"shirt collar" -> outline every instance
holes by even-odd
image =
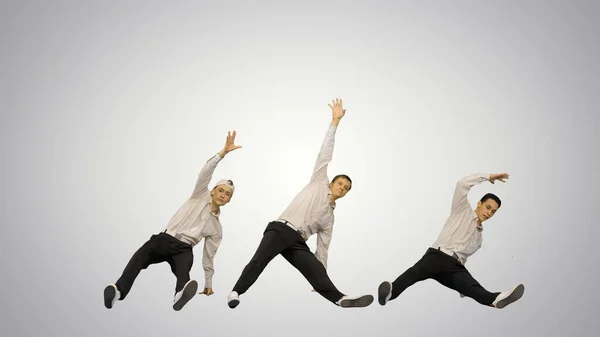
[[[220,208],[215,212],[214,212],[211,210],[212,206],[212,202],[213,201],[209,200],[206,205],[207,208],[208,206],[211,215],[215,216],[218,220],[221,210],[220,212]]]

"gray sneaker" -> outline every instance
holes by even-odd
[[[501,309],[514,302],[518,300],[523,296],[524,292],[524,284],[519,284],[509,291],[500,293],[497,297],[493,303],[493,306],[499,309]]]
[[[366,307],[370,305],[374,300],[374,297],[371,295],[362,295],[364,296],[356,297],[351,297],[345,296],[340,299],[337,304],[342,307],[344,308],[361,307]]]
[[[378,300],[379,304],[383,306],[388,303],[391,297],[392,293],[392,283],[388,281],[383,281],[380,285],[378,289]]]
[[[177,311],[181,310],[186,303],[194,297],[197,291],[198,287],[198,283],[194,280],[189,280],[184,286],[182,290],[175,294],[173,308],[176,312]]]

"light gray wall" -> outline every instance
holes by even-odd
[[[369,336],[592,336],[597,329],[598,263],[596,212],[598,204],[599,4],[593,1],[368,1],[222,2],[194,1],[3,1],[0,7],[1,74],[0,79],[0,188],[2,327],[5,336]],[[342,96],[347,113],[339,128],[329,174],[346,173],[355,181],[352,191],[338,202],[334,235],[329,255],[329,272],[336,285],[347,294],[375,293],[381,280],[392,280],[414,263],[435,240],[448,213],[455,181],[472,172],[508,172],[512,178],[505,184],[475,186],[469,197],[473,205],[486,191],[501,196],[503,207],[485,226],[483,247],[466,266],[489,291],[504,291],[521,282],[527,288],[522,300],[502,310],[484,307],[430,280],[416,284],[390,305],[347,310],[333,306],[314,292],[302,276],[278,256],[233,311],[226,306],[226,297],[259,242],[266,223],[276,218],[307,181],[330,118],[329,101]],[[131,255],[153,234],[161,230],[190,193],[203,162],[222,148],[227,131],[236,129],[242,149],[230,154],[218,167],[213,179],[232,178],[238,187],[232,202],[221,210],[225,238],[215,261],[214,296],[196,296],[180,313],[171,309],[175,280],[166,263],[142,271],[127,299],[108,311],[102,304],[103,287],[116,281]],[[197,248],[192,276],[202,283],[201,248]]]

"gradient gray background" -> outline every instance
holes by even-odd
[[[0,10],[1,46],[0,202],[3,336],[390,336],[593,336],[600,327],[598,320],[598,171],[598,114],[600,5],[592,1],[543,1],[331,2],[213,2],[3,1]],[[392,280],[414,263],[435,240],[448,213],[456,180],[473,172],[508,172],[512,178],[505,184],[474,186],[469,198],[473,205],[488,190],[503,198],[502,209],[485,226],[483,247],[466,264],[475,277],[491,291],[504,291],[521,282],[527,287],[522,300],[502,310],[484,307],[430,280],[416,284],[390,305],[347,310],[333,306],[311,289],[305,279],[281,257],[275,258],[234,311],[226,306],[226,296],[257,246],[267,222],[276,218],[310,177],[312,168],[330,118],[329,101],[341,96],[348,111],[339,128],[329,175],[343,172],[354,178],[353,190],[337,204],[335,229],[329,257],[329,274],[340,289],[349,294],[375,293],[381,280]],[[224,240],[215,259],[214,296],[197,296],[179,313],[171,309],[175,280],[167,264],[154,265],[140,274],[128,298],[108,311],[102,304],[102,289],[117,279],[132,253],[153,234],[161,230],[189,195],[202,164],[222,148],[227,130],[238,130],[237,143],[244,146],[221,161],[210,184],[225,176],[237,182],[237,193],[223,210]],[[202,286],[201,247],[197,247],[192,275]]]

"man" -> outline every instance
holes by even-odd
[[[378,292],[378,301],[383,306],[389,301],[395,299],[406,289],[417,282],[430,278],[434,279],[443,285],[460,293],[461,297],[469,297],[481,304],[501,309],[521,298],[524,292],[524,287],[521,283],[508,291],[492,293],[483,288],[471,275],[464,265],[469,257],[481,247],[482,241],[483,222],[493,217],[501,205],[501,201],[496,195],[489,193],[484,195],[478,203],[474,212],[466,198],[471,187],[484,181],[490,181],[493,185],[496,180],[503,182],[510,177],[506,172],[498,174],[474,174],[460,179],[457,183],[452,203],[451,212],[436,242],[426,252],[420,260],[396,279],[393,283],[386,281],[380,284]]]
[[[204,238],[204,247],[202,264],[205,272],[205,287],[201,293],[209,296],[213,294],[212,285],[212,279],[214,272],[213,261],[222,239],[222,227],[219,220],[220,208],[230,202],[235,189],[233,182],[229,180],[219,180],[210,192],[208,186],[217,165],[227,153],[242,147],[235,144],[236,131],[228,132],[224,148],[217,154],[208,160],[199,173],[193,192],[190,197],[179,209],[174,215],[163,232],[154,235],[140,248],[136,251],[126,266],[121,276],[115,284],[108,285],[104,291],[104,301],[106,308],[112,308],[116,301],[125,299],[140,271],[152,264],[168,262],[177,279],[173,307],[178,312],[196,293],[198,286],[197,281],[191,280],[189,275],[193,262],[193,255],[192,248]]]
[[[336,206],[336,200],[345,196],[351,188],[352,183],[349,177],[345,175],[337,175],[330,183],[327,174],[327,167],[332,158],[335,135],[339,122],[345,114],[341,99],[337,99],[328,105],[332,108],[332,119],[314,167],[313,173],[310,181],[294,199],[277,220],[270,222],[263,233],[263,237],[254,255],[247,266],[243,270],[228,299],[229,308],[235,308],[240,302],[239,296],[243,294],[252,286],[269,262],[276,256],[280,254],[291,264],[300,271],[312,286],[314,290],[331,302],[342,307],[366,307],[374,301],[372,294],[359,297],[349,297],[337,290],[326,272],[328,251],[332,235],[334,220],[333,212]],[[317,233],[317,243],[316,254],[311,253],[306,243],[310,236]]]

